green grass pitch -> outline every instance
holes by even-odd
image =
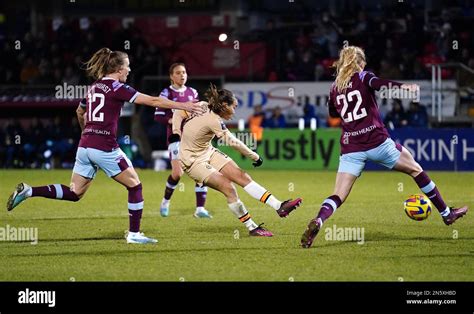
[[[411,221],[403,211],[402,204],[407,195],[420,192],[412,179],[404,174],[392,172],[365,172],[355,185],[347,201],[326,223],[311,249],[302,249],[299,244],[300,237],[310,219],[316,214],[322,201],[332,193],[336,172],[251,170],[250,175],[280,199],[303,197],[303,204],[286,219],[279,218],[273,209],[254,200],[239,187],[238,192],[256,223],[265,222],[265,226],[275,234],[272,238],[249,237],[245,227],[230,213],[223,195],[214,191],[209,192],[206,206],[215,218],[208,220],[197,219],[192,216],[195,204],[193,181],[184,176],[172,200],[169,217],[163,218],[158,214],[167,172],[156,173],[148,170],[138,172],[144,187],[145,206],[141,230],[160,241],[155,245],[133,245],[125,243],[124,232],[128,227],[127,190],[100,172],[85,197],[79,202],[75,203],[38,198],[30,199],[9,213],[4,208],[0,213],[0,228],[13,227],[38,227],[38,245],[22,242],[0,241],[0,281],[394,281],[474,281],[474,217],[471,212],[451,226],[445,226],[436,209],[426,221]],[[474,173],[429,172],[449,205],[474,205]],[[5,205],[8,197],[16,184],[23,181],[33,186],[57,183],[69,184],[70,171],[56,170],[51,171],[31,170],[27,171],[0,171],[0,201]],[[325,228],[333,228],[333,224],[338,228],[364,228],[364,243],[326,240]]]

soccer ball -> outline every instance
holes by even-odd
[[[427,219],[431,213],[432,209],[432,205],[430,200],[425,195],[415,194],[408,197],[408,199],[404,203],[404,208],[405,212],[409,218],[419,221]]]

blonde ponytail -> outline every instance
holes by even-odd
[[[359,47],[355,46],[347,46],[340,51],[339,58],[333,65],[336,69],[336,76],[335,83],[337,92],[344,92],[353,74],[361,70],[361,62],[365,62],[365,54],[363,50]]]

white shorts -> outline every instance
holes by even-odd
[[[365,151],[342,154],[340,158],[338,173],[339,172],[349,173],[359,177],[365,166],[366,161],[370,160],[391,169],[394,167],[401,155],[401,146],[397,144],[391,139],[387,138],[382,144],[372,149]]]
[[[76,159],[73,172],[78,174],[86,178],[93,179],[95,176],[99,168],[103,170],[109,177],[113,177],[119,174],[128,168],[133,166],[131,162],[122,150],[119,147],[111,152],[106,152],[96,149],[79,147],[76,154]]]
[[[216,171],[220,171],[227,163],[233,161],[230,157],[217,149],[213,148],[213,151],[211,155],[208,159],[203,159],[196,161],[187,168],[181,160],[182,169],[197,183],[200,185],[205,184],[210,176]]]

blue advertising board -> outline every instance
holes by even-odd
[[[411,128],[404,128],[390,131],[391,138],[401,144],[411,152],[417,162],[426,170],[466,171],[474,171],[474,129],[433,129]],[[381,167],[370,162],[368,162],[365,169],[370,170],[381,169]]]

